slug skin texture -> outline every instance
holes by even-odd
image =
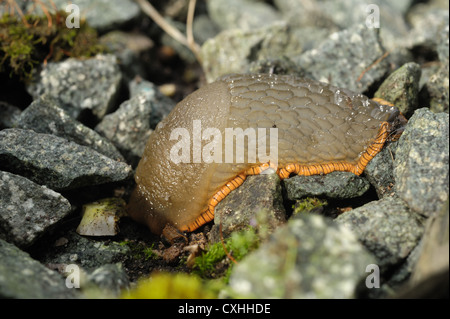
[[[236,153],[231,163],[226,163],[226,130],[240,128],[244,131],[249,128],[258,133],[258,128],[266,130],[265,150],[258,150],[260,144],[256,143],[256,154],[270,154],[270,128],[277,128],[277,158],[275,170],[281,178],[287,178],[291,174],[309,175],[324,174],[338,170],[361,174],[367,164],[381,149],[399,114],[398,108],[379,104],[360,94],[308,79],[285,75],[263,74],[232,74],[220,78],[215,82],[204,86],[179,102],[169,115],[161,121],[149,138],[135,174],[136,187],[129,200],[128,213],[136,221],[146,224],[154,234],[160,234],[167,222],[182,231],[192,231],[213,218],[215,205],[231,191],[241,185],[247,175],[257,174],[268,167],[268,163],[259,161],[258,156],[255,163],[248,161],[248,147],[244,151],[244,160],[236,162]],[[213,140],[205,133],[210,128],[221,137],[221,144],[216,146],[222,150],[222,160],[210,162],[201,153],[202,148]],[[188,133],[189,151],[188,162],[175,162],[173,150],[180,146],[180,135],[171,136],[175,130],[182,128],[181,133]]]

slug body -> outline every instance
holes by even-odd
[[[160,234],[167,222],[182,231],[192,231],[214,218],[214,208],[218,202],[243,183],[247,175],[260,174],[271,167],[283,179],[292,174],[306,175],[325,174],[335,171],[348,171],[360,175],[369,161],[381,150],[399,115],[397,108],[379,104],[360,94],[312,80],[283,75],[263,74],[243,75],[236,74],[225,76],[199,89],[180,102],[165,119],[160,122],[148,140],[145,151],[137,168],[135,178],[137,185],[129,201],[128,212],[132,218],[147,225],[153,233]],[[244,160],[238,156],[237,135],[231,140],[237,143],[231,149],[227,133],[241,129],[245,133],[256,133],[256,154],[271,154],[270,132],[277,132],[276,159],[250,158],[250,134],[244,147]],[[265,130],[266,136],[259,136]],[[211,157],[211,149],[216,157]]]

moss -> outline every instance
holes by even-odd
[[[293,215],[299,214],[302,213],[313,213],[321,209],[321,207],[328,205],[328,202],[324,199],[322,199],[314,197],[309,197],[299,200],[297,200],[295,205],[293,205]]]
[[[227,282],[231,269],[231,264],[222,243],[218,242],[209,246],[207,250],[198,257],[196,258],[194,266],[194,272],[204,278],[214,278],[223,276],[225,282]],[[250,227],[242,231],[233,233],[226,241],[225,244],[226,249],[235,261],[239,261],[251,251],[255,249],[259,246],[260,239],[254,228]]]
[[[151,246],[147,246],[145,243],[141,242],[132,241],[128,240],[125,240],[121,242],[120,241],[119,245],[124,246],[128,246],[130,249],[133,259],[140,260],[144,260],[146,261],[151,259],[154,260],[159,259],[160,257],[155,251],[155,243],[151,243],[153,244]]]
[[[80,28],[67,28],[65,22],[68,14],[64,11],[60,11],[51,15],[51,21],[44,17],[29,15],[25,16],[27,24],[18,17],[5,14],[0,17],[0,72],[6,72],[13,76],[18,76],[21,81],[28,80],[31,76],[33,68],[42,63],[50,61],[59,61],[67,57],[89,57],[99,53],[105,52],[106,48],[99,43],[96,31],[87,25],[85,21],[80,21]]]
[[[198,276],[181,273],[165,273],[164,272],[154,274],[147,278],[139,280],[135,288],[122,294],[122,298],[127,299],[209,299],[217,297],[217,290],[213,286],[206,282],[202,281]]]

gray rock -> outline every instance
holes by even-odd
[[[99,41],[108,48],[109,52],[113,54],[117,57],[120,66],[125,78],[132,78],[137,75],[144,77],[148,77],[147,67],[150,49],[154,46],[153,42],[150,38],[143,34],[131,32],[125,32],[118,30],[114,30],[100,37]]]
[[[170,113],[170,112],[174,107],[176,103],[171,99],[162,93],[158,88],[158,87],[151,82],[142,79],[136,76],[129,84],[130,98],[140,95],[145,95],[147,99],[151,101],[150,105],[151,109],[151,116],[149,120],[151,129],[154,129],[159,122]]]
[[[121,245],[117,242],[111,241],[107,242],[78,235],[75,231],[71,230],[55,241],[55,245],[50,249],[39,256],[39,260],[48,267],[57,269],[63,272],[66,265],[75,264],[85,271],[90,273],[99,268],[108,264],[113,264],[117,260],[130,253],[130,248],[126,245]]]
[[[296,175],[283,181],[286,189],[287,199],[294,200],[309,196],[324,196],[330,198],[337,198],[341,199],[358,197],[364,194],[369,189],[370,185],[366,179],[352,173],[344,172],[334,172],[324,175],[302,176]]]
[[[301,52],[300,44],[295,38],[287,24],[281,22],[264,27],[250,30],[232,29],[223,31],[213,38],[206,41],[201,47],[202,63],[207,82],[212,82],[219,76],[230,73],[245,73],[249,71],[251,62],[260,60],[275,59],[279,59],[283,56],[289,54],[294,55]]]
[[[208,12],[212,20],[223,30],[236,28],[243,30],[250,30],[263,27],[281,20],[281,17],[277,11],[271,6],[265,3],[266,2],[243,0],[230,0],[226,1],[216,0],[207,1],[207,6]]]
[[[110,110],[114,107],[121,83],[122,76],[115,56],[111,55],[97,55],[96,57],[84,60],[70,58],[61,62],[49,63],[38,72],[34,74],[34,78],[27,88],[28,92],[36,99],[43,94],[47,94],[55,100],[57,104],[65,110],[71,117],[79,118],[83,111],[89,110],[100,119]]]
[[[444,1],[433,1],[426,3],[420,3],[414,6],[408,13],[407,20],[411,27],[411,30],[406,40],[408,47],[412,48],[421,46],[422,47],[432,51],[436,51],[436,47],[440,38],[439,33],[442,28],[449,24],[449,17],[448,4]]]
[[[142,155],[148,138],[159,121],[168,114],[173,107],[175,103],[160,92],[152,83],[145,81],[139,84],[133,81],[131,87],[131,98],[121,104],[118,110],[104,117],[102,121],[96,126],[95,130],[113,142],[120,151],[124,154],[130,163],[136,164]]]
[[[87,274],[87,281],[101,291],[102,296],[105,296],[109,298],[118,298],[124,289],[129,288],[129,280],[121,264],[120,263],[116,264],[106,264],[98,268]]]
[[[195,16],[193,23],[193,30],[195,41],[200,45],[204,43],[208,39],[212,38],[217,35],[220,31],[219,27],[212,21],[208,14],[200,14]]]
[[[419,83],[421,74],[421,68],[419,64],[412,62],[405,64],[390,75],[388,77],[381,85],[376,92],[374,96],[377,98],[381,98],[395,105],[406,117],[410,117],[418,106]]]
[[[0,102],[0,130],[5,128],[9,128],[14,127],[21,113],[21,110],[15,106],[12,105],[5,102]]]
[[[364,171],[364,175],[370,183],[375,189],[379,198],[381,198],[395,194],[394,162],[394,161],[397,144],[399,142],[392,142],[386,144],[380,152],[369,162]]]
[[[65,281],[58,273],[47,268],[13,245],[6,242],[0,239],[0,297],[4,298],[25,299],[57,299],[80,298],[81,294],[75,289],[66,288]]]
[[[437,50],[440,63],[436,72],[430,76],[425,86],[427,92],[430,100],[430,109],[434,112],[449,112],[449,26],[448,24],[439,32]]]
[[[133,165],[137,163],[144,151],[146,143],[153,130],[150,127],[150,123],[151,111],[150,102],[145,95],[138,95],[122,103],[117,111],[104,117],[102,121],[95,127],[95,130],[113,142],[116,146],[125,156],[128,162]]]
[[[230,277],[230,295],[234,297],[255,298],[350,298],[355,297],[355,290],[360,280],[367,276],[366,267],[371,264],[375,263],[375,260],[359,242],[354,234],[346,228],[335,223],[330,219],[317,215],[305,215],[300,219],[291,219],[286,226],[278,228],[268,241],[260,246],[256,251],[249,254],[235,266]]]
[[[290,56],[292,60],[307,72],[311,74],[313,79],[358,92],[364,92],[373,84],[384,76],[389,68],[389,64],[386,59],[381,59],[385,52],[376,29],[370,29],[363,25],[356,25],[342,31],[332,34],[316,48],[308,51],[298,56]],[[374,64],[380,58],[379,62]]]
[[[39,237],[50,229],[71,212],[71,206],[68,200],[58,193],[44,186],[41,186],[23,177],[6,172],[0,171],[0,237],[14,244],[19,247],[27,247],[34,243]]]
[[[397,193],[399,197],[405,201],[411,209],[425,216],[431,216],[440,209],[447,199],[449,195],[449,115],[445,113],[434,114],[425,107],[416,111],[409,121],[402,135],[399,140],[396,155],[394,172],[395,176]]]
[[[430,109],[434,112],[449,112],[449,59],[447,61],[441,64],[441,66],[436,73],[430,76],[429,80],[426,85],[426,88],[430,98]]]
[[[327,30],[328,34],[351,27],[356,24],[366,24],[375,13],[369,5],[375,5],[379,13],[380,26],[379,28],[380,36],[387,48],[391,50],[396,47],[399,40],[407,35],[408,30],[404,15],[411,4],[413,0],[398,1],[394,2],[386,0],[378,0],[368,3],[357,0],[343,1],[334,1],[330,0],[310,2],[305,2],[294,0],[275,0],[274,2],[277,8],[283,13],[283,17],[289,22],[289,24],[300,29],[309,28],[319,28],[323,30]]]
[[[38,133],[52,134],[66,139],[75,143],[89,147],[98,152],[116,161],[125,161],[123,157],[111,142],[94,131],[71,117],[62,109],[56,103],[52,98],[44,95],[33,102],[22,112],[16,126],[18,128],[32,130]]]
[[[367,249],[373,253],[377,258],[377,263],[382,273],[388,272],[391,268],[401,263],[410,253],[417,244],[422,236],[424,227],[420,218],[413,212],[408,207],[402,200],[396,197],[386,197],[378,201],[374,201],[362,206],[346,212],[340,215],[336,218],[336,222],[350,227]]]
[[[263,232],[267,233],[271,232],[286,221],[285,211],[282,201],[280,179],[276,174],[261,174],[254,176],[248,176],[245,182],[237,189],[233,191],[218,204],[215,209],[214,225],[211,231],[211,241],[216,242],[220,241],[220,236],[219,225],[222,224],[222,233],[224,238],[229,236],[232,232],[244,229],[251,225]]]
[[[310,77],[292,61],[288,57],[284,56],[280,58],[273,58],[263,59],[251,62],[248,69],[249,73],[267,73],[280,74],[293,75],[299,77]]]
[[[69,3],[79,6],[81,18],[85,18],[89,25],[102,32],[113,29],[122,27],[139,17],[140,13],[140,8],[134,1],[130,0],[75,0],[68,2],[64,0],[40,0],[50,12],[54,12],[52,3],[54,3],[57,9],[64,11]],[[33,2],[28,2],[27,11],[37,5]],[[38,6],[34,13],[42,14],[42,12],[39,5]]]
[[[0,130],[0,168],[24,176],[37,183],[56,190],[72,189],[89,185],[95,185],[124,180],[131,176],[131,167],[124,163],[115,161],[85,146],[82,146],[53,135],[37,133],[31,130],[13,129]]]
[[[449,60],[449,54],[450,56],[449,49],[449,26],[448,24],[443,27],[442,28],[439,33],[437,46],[437,50],[439,61],[444,62]]]

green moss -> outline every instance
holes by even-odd
[[[222,243],[218,242],[209,246],[208,249],[195,259],[194,272],[204,278],[214,278],[223,276],[225,281],[227,281],[231,270],[231,264]],[[259,246],[260,239],[254,228],[251,227],[242,231],[233,233],[225,242],[225,247],[228,252],[236,262],[240,260],[251,251],[255,249]]]
[[[297,200],[295,205],[293,205],[293,215],[295,215],[301,213],[312,213],[314,212],[321,207],[324,206],[328,205],[328,203],[325,199],[321,199],[314,197],[309,197],[299,200]]]
[[[133,259],[140,260],[144,260],[146,261],[151,259],[155,260],[159,258],[160,258],[156,252],[155,254],[155,249],[154,244],[153,242],[151,246],[147,246],[145,243],[139,242],[126,240],[118,243],[120,244],[118,245],[124,246],[128,246],[130,249]]]
[[[59,61],[67,57],[89,57],[99,53],[105,52],[106,48],[99,43],[96,31],[87,25],[85,21],[80,21],[80,28],[67,28],[65,23],[67,14],[64,10],[51,15],[51,25],[49,25],[49,20],[45,17],[30,15],[25,16],[27,23],[26,25],[19,17],[6,14],[0,17],[0,72],[7,72],[12,76],[17,76],[22,80],[26,80],[30,78],[33,68],[44,62],[55,61]]]

